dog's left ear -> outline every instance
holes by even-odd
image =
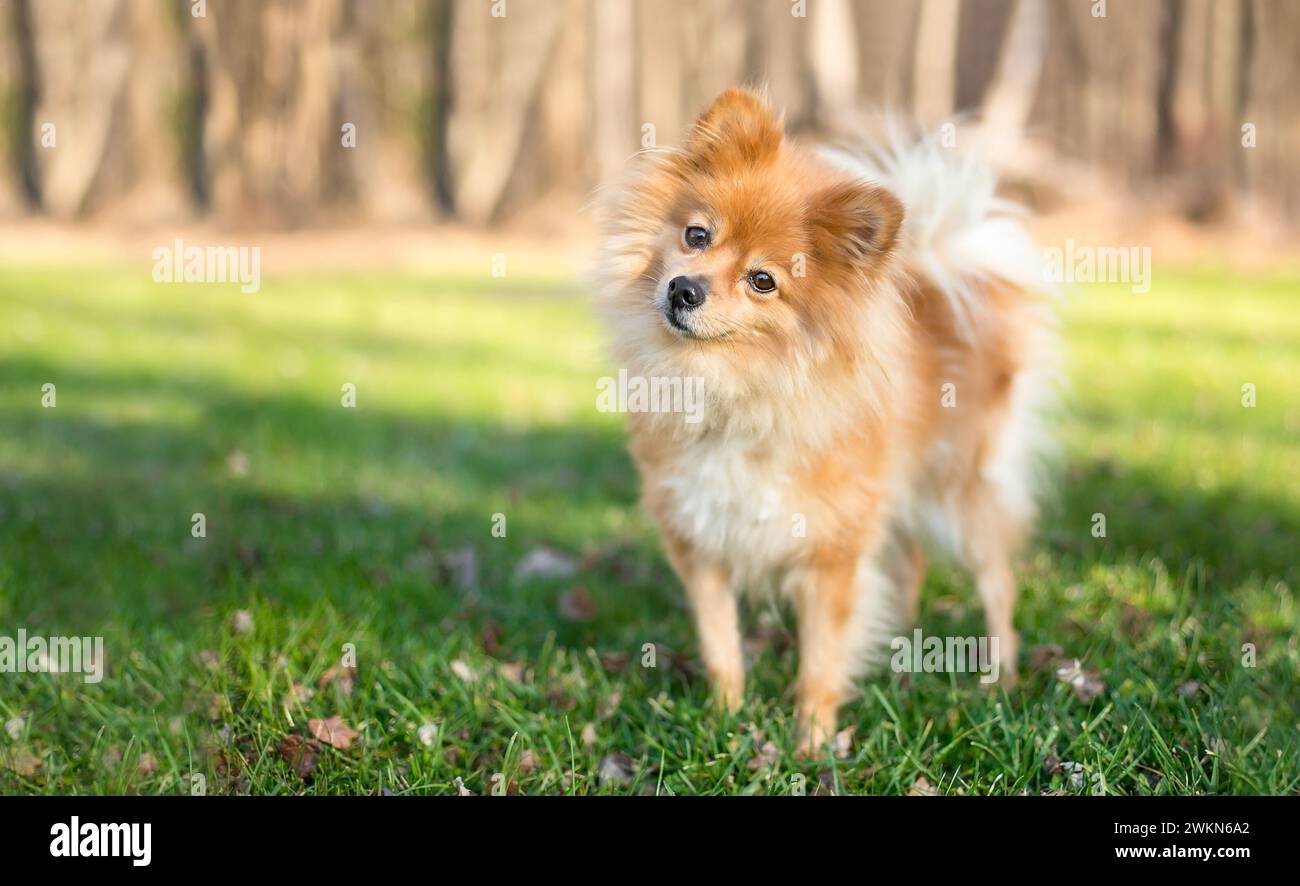
[[[894,248],[904,215],[904,207],[894,195],[882,187],[863,181],[851,181],[832,185],[817,195],[810,208],[809,218],[819,235],[819,242],[837,259],[858,262],[884,257]]]

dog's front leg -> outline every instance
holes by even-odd
[[[858,605],[856,586],[856,556],[845,554],[816,559],[802,574],[795,590],[800,656],[798,680],[796,691],[800,755],[812,756],[835,735],[837,711],[851,685],[858,640],[854,635],[856,609]]]
[[[683,584],[693,615],[702,656],[716,700],[728,710],[734,712],[742,706],[744,693],[744,666],[736,596],[727,571],[718,564],[699,556],[684,540],[668,537],[667,542],[669,557]]]

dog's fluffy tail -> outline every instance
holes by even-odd
[[[934,285],[949,300],[959,327],[969,331],[979,314],[987,284],[995,282],[1030,293],[1054,294],[1055,290],[1044,271],[1043,256],[1025,226],[1025,210],[996,195],[997,177],[991,166],[944,143],[940,134],[917,138],[896,122],[885,122],[886,136],[872,149],[863,151],[827,150],[826,157],[845,170],[888,188],[904,204],[905,215],[899,249],[901,262],[909,272]]]

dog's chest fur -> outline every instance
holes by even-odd
[[[727,564],[734,572],[756,578],[780,566],[803,539],[802,515],[795,510],[790,495],[792,466],[783,463],[760,441],[732,438],[721,440],[705,438],[688,442],[663,466],[655,482],[662,497],[662,515],[676,532],[688,539],[696,549]]]

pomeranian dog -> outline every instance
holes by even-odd
[[[855,154],[805,146],[790,139],[763,99],[746,90],[726,90],[693,125],[682,149],[645,151],[607,202],[599,273],[600,303],[618,361],[631,377],[699,380],[703,406],[692,421],[671,410],[630,412],[631,452],[642,476],[642,495],[689,601],[711,687],[721,703],[734,711],[742,704],[745,680],[737,597],[745,591],[772,591],[791,601],[798,623],[799,667],[795,691],[801,753],[815,753],[835,734],[837,712],[861,673],[882,660],[882,647],[914,618],[928,550],[948,551],[973,574],[1002,681],[1014,682],[1017,652],[1013,558],[1035,515],[1035,476],[1046,441],[1040,417],[1051,395],[1057,340],[1040,255],[1012,207],[995,197],[992,172],[935,140],[891,138],[876,150]]]

